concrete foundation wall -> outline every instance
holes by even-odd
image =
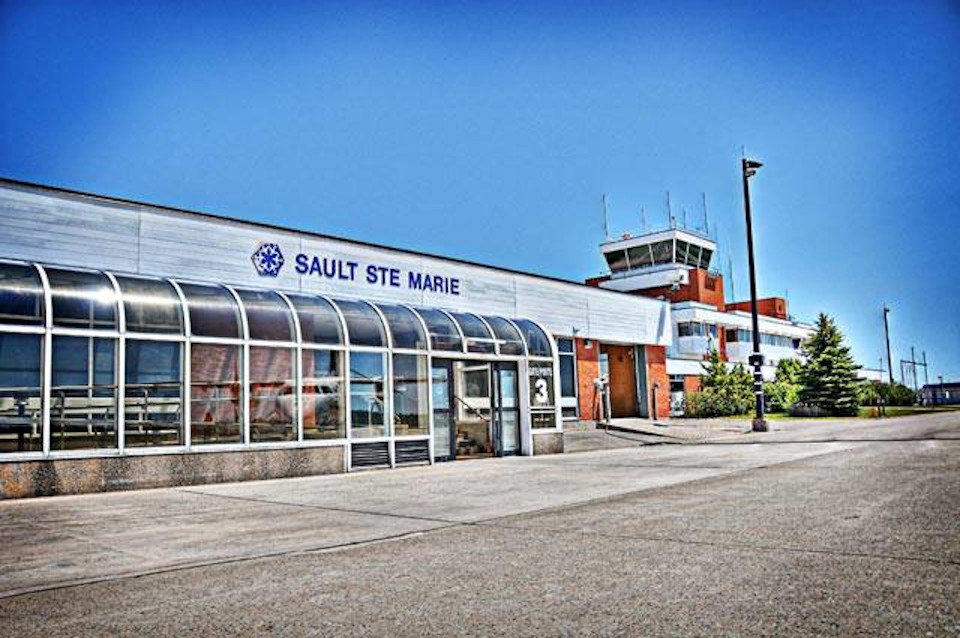
[[[550,431],[542,433],[533,432],[533,451],[534,455],[556,454],[560,454],[564,452],[564,437],[563,432]]]
[[[294,477],[345,472],[344,448],[339,446],[305,448],[226,452],[214,452],[72,459],[50,459],[0,463],[0,499],[73,494],[265,479]]]

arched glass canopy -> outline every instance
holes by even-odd
[[[425,350],[429,346],[421,323],[417,316],[409,309],[402,306],[377,303],[377,307],[387,320],[391,335],[394,348]]]
[[[305,442],[316,439],[354,440],[430,436],[430,357],[487,360],[495,357],[553,359],[551,338],[533,321],[390,303],[335,299],[304,292],[282,292],[8,261],[0,263],[0,453],[48,454],[77,451],[204,447]],[[543,360],[529,362],[540,378],[550,379]]]

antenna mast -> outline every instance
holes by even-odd
[[[606,241],[610,241],[609,229],[608,231],[607,212],[606,195],[602,192],[601,198],[601,202],[602,222],[605,239]]]
[[[707,207],[706,197],[705,192],[702,192],[702,202],[704,221],[704,228],[705,234],[708,238],[710,236],[709,231],[709,225]]]
[[[675,228],[675,221],[672,212],[670,196],[670,192],[668,189],[666,192],[666,201],[668,216],[669,227],[672,229]]]
[[[641,234],[645,235],[647,232],[647,223],[646,218],[645,207],[641,206]]]
[[[728,268],[731,297],[732,301],[736,301],[735,285],[734,278],[734,273],[733,269],[732,258],[728,256]]]

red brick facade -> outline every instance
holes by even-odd
[[[578,391],[579,419],[584,420],[597,420],[599,416],[599,393],[594,384],[594,380],[600,377],[599,360],[599,342],[581,339],[575,339],[578,376]]]
[[[656,392],[656,419],[664,419],[669,417],[670,410],[669,399],[669,380],[666,370],[666,347],[647,345],[645,349],[647,365],[647,386],[651,396]],[[651,410],[654,408],[651,403]]]

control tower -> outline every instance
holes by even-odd
[[[640,291],[667,287],[675,289],[690,285],[690,272],[698,270],[708,271],[712,257],[716,250],[716,242],[703,234],[686,229],[673,228],[637,236],[626,235],[618,240],[604,242],[599,246],[610,270],[610,276],[596,282],[599,287],[618,291],[644,294]]]

